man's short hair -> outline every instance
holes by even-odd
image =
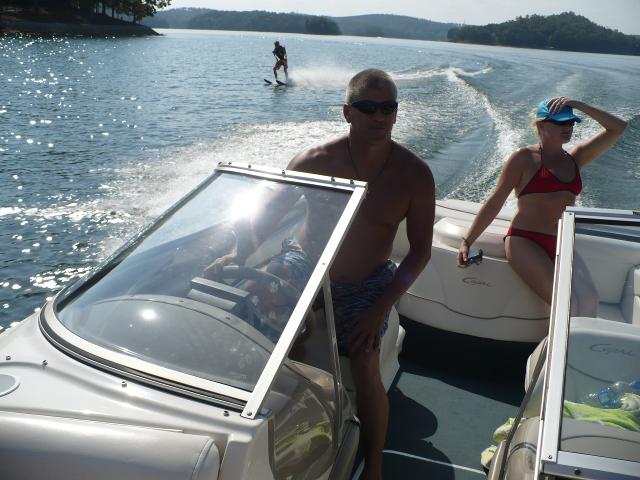
[[[371,88],[376,89],[388,89],[392,92],[393,100],[397,100],[397,88],[391,77],[384,71],[377,69],[367,69],[358,73],[349,81],[346,92],[345,101],[348,105],[355,101],[361,100],[361,94],[363,90]]]

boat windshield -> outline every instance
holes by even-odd
[[[576,215],[573,255],[569,324],[559,445],[559,450],[600,458],[598,469],[606,470],[601,459],[612,459],[635,462],[635,473],[640,472],[640,229],[638,223],[609,222],[605,220],[581,219]]]
[[[252,391],[293,310],[351,197],[352,190],[333,188],[328,183],[306,182],[220,171],[170,210],[90,277],[62,294],[54,306],[57,318],[66,329],[91,344],[143,362],[247,391]]]

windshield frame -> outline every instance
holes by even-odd
[[[636,211],[569,207],[560,220],[559,227],[550,322],[548,351],[544,381],[538,449],[536,455],[534,478],[539,478],[543,474],[574,477],[577,468],[587,478],[627,479],[637,478],[638,462],[565,451],[560,448],[566,367],[569,340],[571,291],[576,227],[582,224],[622,225],[640,227],[640,212]]]
[[[243,412],[243,416],[253,419],[260,413],[262,405],[283,363],[322,284],[323,279],[328,278],[328,273],[340,246],[366,193],[366,183],[357,181],[287,170],[228,163],[217,167],[211,175],[152,222],[142,229],[113,254],[79,281],[63,289],[42,310],[39,317],[40,328],[49,341],[61,350],[83,362],[117,374],[182,394],[217,403]],[[185,373],[105,348],[82,338],[67,328],[56,315],[60,305],[72,300],[88,288],[96,283],[162,224],[166,218],[181,208],[205,188],[221,173],[254,177],[288,184],[315,186],[352,193],[298,301],[282,334],[274,347],[254,389],[250,391]]]

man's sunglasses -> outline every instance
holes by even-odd
[[[370,100],[362,100],[350,103],[349,105],[355,108],[361,112],[368,115],[372,115],[378,111],[385,115],[389,115],[393,113],[397,110],[398,106],[398,102],[389,100],[389,101],[378,102]]]
[[[576,122],[575,120],[557,121],[549,119],[546,119],[545,122],[553,124],[559,126],[568,126],[572,127],[574,126]]]

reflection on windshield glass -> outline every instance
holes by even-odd
[[[571,314],[564,389],[563,418],[560,443],[561,450],[639,462],[640,458],[640,229],[633,227],[577,223],[573,260]]]
[[[351,193],[229,174],[219,174],[208,186],[144,235],[139,242],[107,266],[107,273],[94,284],[72,293],[57,312],[61,322],[74,333],[101,346],[181,371],[248,390],[252,389],[299,299],[350,197]]]

